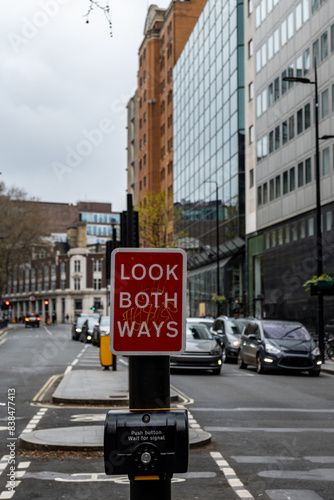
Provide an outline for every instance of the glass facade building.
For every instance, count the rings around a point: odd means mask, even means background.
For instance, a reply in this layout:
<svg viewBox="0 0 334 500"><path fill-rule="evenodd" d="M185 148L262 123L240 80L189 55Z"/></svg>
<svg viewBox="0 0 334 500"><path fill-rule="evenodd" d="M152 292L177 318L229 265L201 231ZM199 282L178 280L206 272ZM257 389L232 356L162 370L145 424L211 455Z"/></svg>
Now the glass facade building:
<svg viewBox="0 0 334 500"><path fill-rule="evenodd" d="M219 245L219 292L229 300L226 312L233 313L243 303L245 193L244 182L244 139L245 135L244 72L244 27L243 18L244 2L239 0L208 0L190 37L174 68L173 87L174 179L174 204L180 214L179 228L182 232L182 245L188 252L189 315L216 314L217 310L211 298L217 294L217 241Z"/></svg>

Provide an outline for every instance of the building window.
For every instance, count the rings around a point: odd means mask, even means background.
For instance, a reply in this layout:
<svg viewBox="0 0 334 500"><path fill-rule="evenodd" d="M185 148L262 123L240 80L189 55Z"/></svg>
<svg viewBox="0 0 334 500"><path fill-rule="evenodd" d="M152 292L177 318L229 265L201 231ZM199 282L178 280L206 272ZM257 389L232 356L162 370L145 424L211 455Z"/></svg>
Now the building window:
<svg viewBox="0 0 334 500"><path fill-rule="evenodd" d="M293 241L297 241L298 237L298 228L297 223L294 223L292 226L292 239Z"/></svg>
<svg viewBox="0 0 334 500"><path fill-rule="evenodd" d="M314 221L313 217L308 219L308 234L309 238L310 236L314 236Z"/></svg>
<svg viewBox="0 0 334 500"><path fill-rule="evenodd" d="M253 40L251 40L253 39L249 40L248 45L248 56L249 58L253 56Z"/></svg>
<svg viewBox="0 0 334 500"><path fill-rule="evenodd" d="M274 131L271 131L269 134L269 153L272 153L274 150Z"/></svg>
<svg viewBox="0 0 334 500"><path fill-rule="evenodd" d="M323 152L323 159L322 163L323 169L323 175L328 175L326 174L330 173L330 160L329 147L327 147Z"/></svg>
<svg viewBox="0 0 334 500"><path fill-rule="evenodd" d="M329 210L326 214L326 231L332 231L333 224L332 223L332 212L330 211Z"/></svg>
<svg viewBox="0 0 334 500"><path fill-rule="evenodd" d="M275 101L279 99L279 77L275 79L274 84L274 97Z"/></svg>
<svg viewBox="0 0 334 500"><path fill-rule="evenodd" d="M298 164L298 187L302 187L304 184L304 166L303 162L302 162Z"/></svg>
<svg viewBox="0 0 334 500"><path fill-rule="evenodd" d="M284 121L282 125L282 143L285 144L287 143L288 139L288 126L287 121Z"/></svg>
<svg viewBox="0 0 334 500"><path fill-rule="evenodd" d="M102 268L102 261L100 260L94 260L93 264L93 268L94 272L100 272Z"/></svg>
<svg viewBox="0 0 334 500"><path fill-rule="evenodd" d="M248 0L248 15L252 14L253 10L253 0Z"/></svg>
<svg viewBox="0 0 334 500"><path fill-rule="evenodd" d="M287 74L287 73L286 69L282 74L281 85L282 89L281 87L282 96L283 95L286 93L287 89L287 84L288 82L283 79L286 78Z"/></svg>
<svg viewBox="0 0 334 500"><path fill-rule="evenodd" d="M312 13L316 11L317 10L319 5L318 4L318 0L312 0Z"/></svg>
<svg viewBox="0 0 334 500"><path fill-rule="evenodd" d="M80 278L75 278L74 281L74 290L79 290L81 289Z"/></svg>
<svg viewBox="0 0 334 500"><path fill-rule="evenodd" d="M285 242L286 244L290 243L290 228L291 227L287 226L285 228Z"/></svg>
<svg viewBox="0 0 334 500"><path fill-rule="evenodd" d="M328 54L328 37L327 30L321 37L321 59L322 61L327 58Z"/></svg>
<svg viewBox="0 0 334 500"><path fill-rule="evenodd" d="M310 71L310 49L306 49L303 54L303 62L304 72L304 76L308 74Z"/></svg>
<svg viewBox="0 0 334 500"><path fill-rule="evenodd" d="M289 172L290 182L290 192L295 190L295 167L292 167Z"/></svg>
<svg viewBox="0 0 334 500"><path fill-rule="evenodd" d="M306 225L305 221L301 221L300 228L300 235L301 239L304 239L306 236Z"/></svg>
<svg viewBox="0 0 334 500"><path fill-rule="evenodd" d="M304 116L305 126L305 130L308 129L311 125L311 107L310 103L309 103L305 105L304 110Z"/></svg>
<svg viewBox="0 0 334 500"><path fill-rule="evenodd" d="M253 99L254 95L254 86L253 82L251 82L248 87L249 101L251 101Z"/></svg>
<svg viewBox="0 0 334 500"><path fill-rule="evenodd" d="M63 260L60 264L60 269L61 273L65 273L66 271L66 264Z"/></svg>
<svg viewBox="0 0 334 500"><path fill-rule="evenodd" d="M306 184L310 183L312 179L311 168L311 160L309 157L305 162L305 182Z"/></svg>
<svg viewBox="0 0 334 500"><path fill-rule="evenodd" d="M298 110L297 115L297 134L299 134L303 132L303 110L301 109L302 110Z"/></svg>
<svg viewBox="0 0 334 500"><path fill-rule="evenodd" d="M273 104L273 97L274 99L273 90L273 84L271 83L268 88L268 102L269 106L272 106Z"/></svg>
<svg viewBox="0 0 334 500"><path fill-rule="evenodd" d="M313 43L312 47L313 57L313 68L315 64L316 61L316 63L318 68L319 62L319 40L317 40Z"/></svg>
<svg viewBox="0 0 334 500"><path fill-rule="evenodd" d="M254 127L252 124L249 128L249 144L252 144L254 141Z"/></svg>
<svg viewBox="0 0 334 500"><path fill-rule="evenodd" d="M288 171L284 171L283 174L283 195L287 194L288 192Z"/></svg>
<svg viewBox="0 0 334 500"><path fill-rule="evenodd" d="M280 176L276 176L275 183L275 197L277 198L281 196L281 178Z"/></svg>
<svg viewBox="0 0 334 500"><path fill-rule="evenodd" d="M80 272L80 260L75 260L74 263L74 271L76 272Z"/></svg>
<svg viewBox="0 0 334 500"><path fill-rule="evenodd" d="M332 24L331 27L331 52L334 52L334 24Z"/></svg>
<svg viewBox="0 0 334 500"><path fill-rule="evenodd" d="M95 279L93 280L93 284L94 290L100 290L101 288L101 279L99 278L100 279Z"/></svg>
<svg viewBox="0 0 334 500"><path fill-rule="evenodd" d="M275 150L279 149L280 145L280 128L279 126L275 128Z"/></svg>
<svg viewBox="0 0 334 500"><path fill-rule="evenodd" d="M65 290L65 288L66 282L65 284L65 279L61 279L61 290Z"/></svg>
<svg viewBox="0 0 334 500"><path fill-rule="evenodd" d="M75 311L82 311L82 299L75 299Z"/></svg>
<svg viewBox="0 0 334 500"><path fill-rule="evenodd" d="M262 186L258 186L257 195L257 202L258 206L261 206L262 204Z"/></svg>
<svg viewBox="0 0 334 500"><path fill-rule="evenodd" d="M329 111L329 92L327 88L323 93L322 91L322 99L321 103L322 107L322 118L324 118L328 115Z"/></svg>
<svg viewBox="0 0 334 500"><path fill-rule="evenodd" d="M269 189L269 197L270 201L273 201L275 197L275 192L274 179L272 179L270 180Z"/></svg>
<svg viewBox="0 0 334 500"><path fill-rule="evenodd" d="M296 10L296 30L297 31L301 28L302 24L302 6L301 2L297 5Z"/></svg>
<svg viewBox="0 0 334 500"><path fill-rule="evenodd" d="M251 169L249 173L250 175L250 188L254 187L254 169Z"/></svg>
<svg viewBox="0 0 334 500"><path fill-rule="evenodd" d="M268 186L266 182L263 186L263 204L266 204L268 201Z"/></svg>

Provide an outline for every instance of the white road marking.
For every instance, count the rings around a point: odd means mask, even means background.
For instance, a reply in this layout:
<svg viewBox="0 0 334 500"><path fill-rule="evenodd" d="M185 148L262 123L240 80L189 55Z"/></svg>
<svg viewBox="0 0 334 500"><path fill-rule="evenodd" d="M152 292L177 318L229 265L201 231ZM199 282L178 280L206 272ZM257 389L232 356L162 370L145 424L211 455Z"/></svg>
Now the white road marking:
<svg viewBox="0 0 334 500"><path fill-rule="evenodd" d="M229 485L234 491L236 495L240 498L250 500L254 500L254 497L250 493L244 486L243 484L237 476L235 472L221 454L220 452L210 452L211 457L215 460L216 464L224 475Z"/></svg>

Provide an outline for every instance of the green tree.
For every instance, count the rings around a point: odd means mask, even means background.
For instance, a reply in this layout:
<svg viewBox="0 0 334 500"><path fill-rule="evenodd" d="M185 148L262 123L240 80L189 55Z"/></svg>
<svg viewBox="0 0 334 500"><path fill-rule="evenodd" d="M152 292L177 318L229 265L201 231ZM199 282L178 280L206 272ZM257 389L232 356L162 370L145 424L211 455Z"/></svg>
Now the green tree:
<svg viewBox="0 0 334 500"><path fill-rule="evenodd" d="M4 183L0 183L0 298L3 294L3 290L9 279L21 265L30 263L36 254L50 255L51 245L45 237L47 234L47 226L46 221L40 211L38 203L35 203L33 199L28 199L25 192L16 188L6 189Z"/></svg>
<svg viewBox="0 0 334 500"><path fill-rule="evenodd" d="M152 192L147 194L143 202L137 208L139 216L139 235L141 243L145 242L145 246L153 248L161 248L174 247L178 246L179 240L185 236L180 232L175 232L180 215L180 211L173 208L172 200L167 199L165 192Z"/></svg>

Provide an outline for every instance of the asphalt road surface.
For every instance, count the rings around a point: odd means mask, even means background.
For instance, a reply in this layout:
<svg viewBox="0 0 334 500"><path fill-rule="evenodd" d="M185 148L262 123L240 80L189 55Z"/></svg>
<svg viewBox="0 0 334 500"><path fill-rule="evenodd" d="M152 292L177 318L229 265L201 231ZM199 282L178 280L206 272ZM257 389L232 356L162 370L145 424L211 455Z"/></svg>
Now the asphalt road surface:
<svg viewBox="0 0 334 500"><path fill-rule="evenodd" d="M191 450L188 474L175 475L172 485L172 500L223 500L248 499L275 500L333 500L334 496L334 376L322 373L319 378L290 374L257 374L254 369L241 370L234 364L224 364L220 377L202 373L177 373L171 375L171 383L183 399L190 413L192 424L212 434L211 443L200 449ZM23 451L18 448L17 438L22 432L34 429L103 424L107 408L54 406L51 402L51 395L66 369L100 370L98 348L72 341L69 326L54 326L26 329L20 325L0 339L0 499L28 500L32 499L73 500L129 499L129 485L126 477L105 476L102 452L57 452ZM127 370L127 358L118 358L118 370ZM10 488L12 464L16 474L14 488ZM80 361L73 366L73 361L81 352Z"/></svg>

